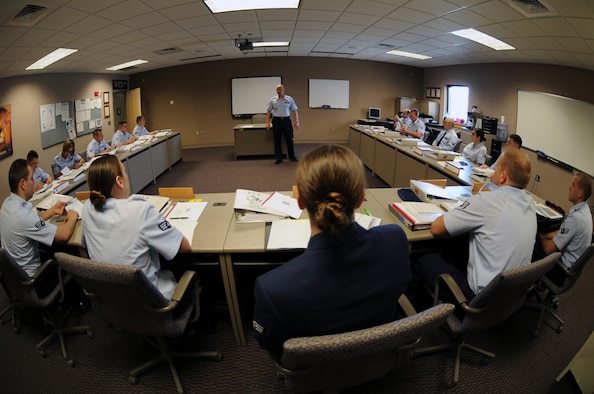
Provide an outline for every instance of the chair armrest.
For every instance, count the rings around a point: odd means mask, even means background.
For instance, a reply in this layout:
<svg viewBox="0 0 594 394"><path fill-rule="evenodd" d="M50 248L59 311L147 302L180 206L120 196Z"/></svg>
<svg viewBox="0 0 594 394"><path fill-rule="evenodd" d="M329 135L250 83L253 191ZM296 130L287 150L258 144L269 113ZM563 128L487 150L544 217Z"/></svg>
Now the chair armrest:
<svg viewBox="0 0 594 394"><path fill-rule="evenodd" d="M185 271L181 279L179 280L177 285L171 298L171 302L165 307L159 308L155 308L144 304L144 308L152 312L157 313L166 313L174 310L183 298L193 281L199 279L195 271L187 270L189 271ZM197 282L193 288L197 289L194 295L199 294L199 287ZM197 298L194 303L195 305L200 302ZM199 308L199 306L194 306L194 308Z"/></svg>
<svg viewBox="0 0 594 394"><path fill-rule="evenodd" d="M398 303L408 318L409 317L415 315L417 312L412 304L408 298L405 294L401 294L398 300Z"/></svg>
<svg viewBox="0 0 594 394"><path fill-rule="evenodd" d="M439 302L439 292L441 281L455 298L458 304L462 305L467 303L467 299L453 278L449 274L445 273L439 275L435 280L434 303L436 306Z"/></svg>
<svg viewBox="0 0 594 394"><path fill-rule="evenodd" d="M22 282L26 286L33 285L37 282L39 277L44 274L44 272L52 267L57 266L57 272L61 295L58 301L60 302L64 301L65 297L64 286L61 267L54 259L48 259L42 264L35 274L32 279L26 282Z"/></svg>

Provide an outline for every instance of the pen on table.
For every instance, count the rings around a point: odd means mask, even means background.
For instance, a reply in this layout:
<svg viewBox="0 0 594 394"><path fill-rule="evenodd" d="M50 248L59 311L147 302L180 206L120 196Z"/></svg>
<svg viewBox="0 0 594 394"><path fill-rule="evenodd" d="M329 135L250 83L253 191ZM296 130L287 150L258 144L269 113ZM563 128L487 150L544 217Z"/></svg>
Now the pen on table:
<svg viewBox="0 0 594 394"><path fill-rule="evenodd" d="M189 217L173 217L168 219L172 220L182 220L189 219Z"/></svg>
<svg viewBox="0 0 594 394"><path fill-rule="evenodd" d="M371 212L370 213L369 209L365 208L363 208L363 210L365 213L366 214L369 216L373 216Z"/></svg>

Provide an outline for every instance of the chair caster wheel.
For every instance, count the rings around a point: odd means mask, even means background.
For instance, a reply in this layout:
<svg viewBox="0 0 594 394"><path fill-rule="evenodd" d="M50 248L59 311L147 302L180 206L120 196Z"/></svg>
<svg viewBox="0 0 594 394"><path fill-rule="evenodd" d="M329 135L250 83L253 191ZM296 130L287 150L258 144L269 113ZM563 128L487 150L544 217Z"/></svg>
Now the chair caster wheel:
<svg viewBox="0 0 594 394"><path fill-rule="evenodd" d="M47 354L45 350L40 350L38 351L41 357L45 357Z"/></svg>
<svg viewBox="0 0 594 394"><path fill-rule="evenodd" d="M482 359L482 364L484 365L488 365L492 360L491 358L487 357L486 357Z"/></svg>
<svg viewBox="0 0 594 394"><path fill-rule="evenodd" d="M137 376L130 376L128 379L130 384L135 385L137 385L139 382L139 380Z"/></svg>
<svg viewBox="0 0 594 394"><path fill-rule="evenodd" d="M561 326L559 327L555 330L559 335L563 330L563 326Z"/></svg>
<svg viewBox="0 0 594 394"><path fill-rule="evenodd" d="M87 335L88 338L93 339L95 337L95 333L92 331L87 331L86 335Z"/></svg>
<svg viewBox="0 0 594 394"><path fill-rule="evenodd" d="M534 331L532 335L533 338L535 338L539 336L539 331Z"/></svg>
<svg viewBox="0 0 594 394"><path fill-rule="evenodd" d="M217 355L215 359L215 361L219 362L222 361L223 357L224 356L221 353L217 354Z"/></svg>
<svg viewBox="0 0 594 394"><path fill-rule="evenodd" d="M446 382L446 387L449 389L453 388L456 384L456 383L458 383L453 380L450 380Z"/></svg>
<svg viewBox="0 0 594 394"><path fill-rule="evenodd" d="M75 362L73 359L67 359L67 363L70 367L74 367L76 363Z"/></svg>

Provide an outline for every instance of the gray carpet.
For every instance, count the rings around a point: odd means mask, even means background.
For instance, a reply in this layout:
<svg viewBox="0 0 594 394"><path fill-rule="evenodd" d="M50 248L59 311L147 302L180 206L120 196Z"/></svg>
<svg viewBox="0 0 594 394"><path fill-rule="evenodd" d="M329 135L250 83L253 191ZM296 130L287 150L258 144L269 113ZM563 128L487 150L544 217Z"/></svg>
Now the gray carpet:
<svg viewBox="0 0 594 394"><path fill-rule="evenodd" d="M594 298L592 294L594 279L594 266L587 266L575 287L562 296L558 312L567 322L564 331L559 335L547 325L554 321L548 316L539 337L531 338L536 314L528 310L522 310L502 324L485 332L471 336L467 342L496 353L496 358L487 365L483 365L481 357L469 352L464 352L459 384L448 390L445 383L453 374L453 357L446 353L414 359L382 381L350 389L346 393L433 393L440 392L463 393L493 392L510 393L570 393L572 386L565 382L556 385L554 379L570 361L594 329ZM44 337L45 329L32 310L25 314L23 330L20 336L14 333L9 324L0 328L0 393L32 393L49 392L72 393L152 393L175 392L175 386L166 365L162 364L141 378L137 387L128 384L127 371L141 364L154 355L153 349L127 335L107 327L90 311L74 317L96 329L95 339L77 335L66 338L71 357L78 363L73 369L62 359L57 343L49 346L47 357L43 358L35 351L35 344ZM205 298L218 323L218 330L214 335L200 328L193 337L180 344L183 349L208 349L223 352L222 362L181 360L176 364L186 393L283 393L284 383L276 378L273 364L249 334L248 346L244 348L235 346L232 329L226 313L220 306L224 296L220 288L220 275L214 267L208 268L199 267ZM261 190L288 190L294 182L295 163L285 162L277 166L268 158L234 161L230 147L184 150L184 160L159 178L158 184L147 187L143 193L156 193L157 186L194 186L198 193L232 191L239 187ZM248 269L237 269L236 279L247 287L240 294L249 293L249 283L258 272ZM423 339L422 345L438 344L447 339L444 332L438 331ZM367 173L370 187L382 187L383 182ZM0 311L7 303L4 292L0 290ZM298 146L298 156L312 146Z"/></svg>

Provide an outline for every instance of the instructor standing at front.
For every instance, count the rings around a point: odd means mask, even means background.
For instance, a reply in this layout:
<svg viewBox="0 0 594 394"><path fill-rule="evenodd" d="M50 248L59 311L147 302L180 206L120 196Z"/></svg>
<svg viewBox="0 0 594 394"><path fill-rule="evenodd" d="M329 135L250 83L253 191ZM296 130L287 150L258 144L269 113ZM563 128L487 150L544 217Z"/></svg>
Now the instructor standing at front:
<svg viewBox="0 0 594 394"><path fill-rule="evenodd" d="M281 135L284 135L287 144L288 158L292 161L298 160L294 153L293 132L293 128L291 120L291 111L294 115L295 128L299 128L299 123L298 108L294 100L291 96L285 95L285 90L284 85L280 84L276 88L277 96L272 97L267 106L266 119L266 129L269 130L271 126L271 116L272 118L272 125L275 150L275 164L280 164L282 161L282 146Z"/></svg>

